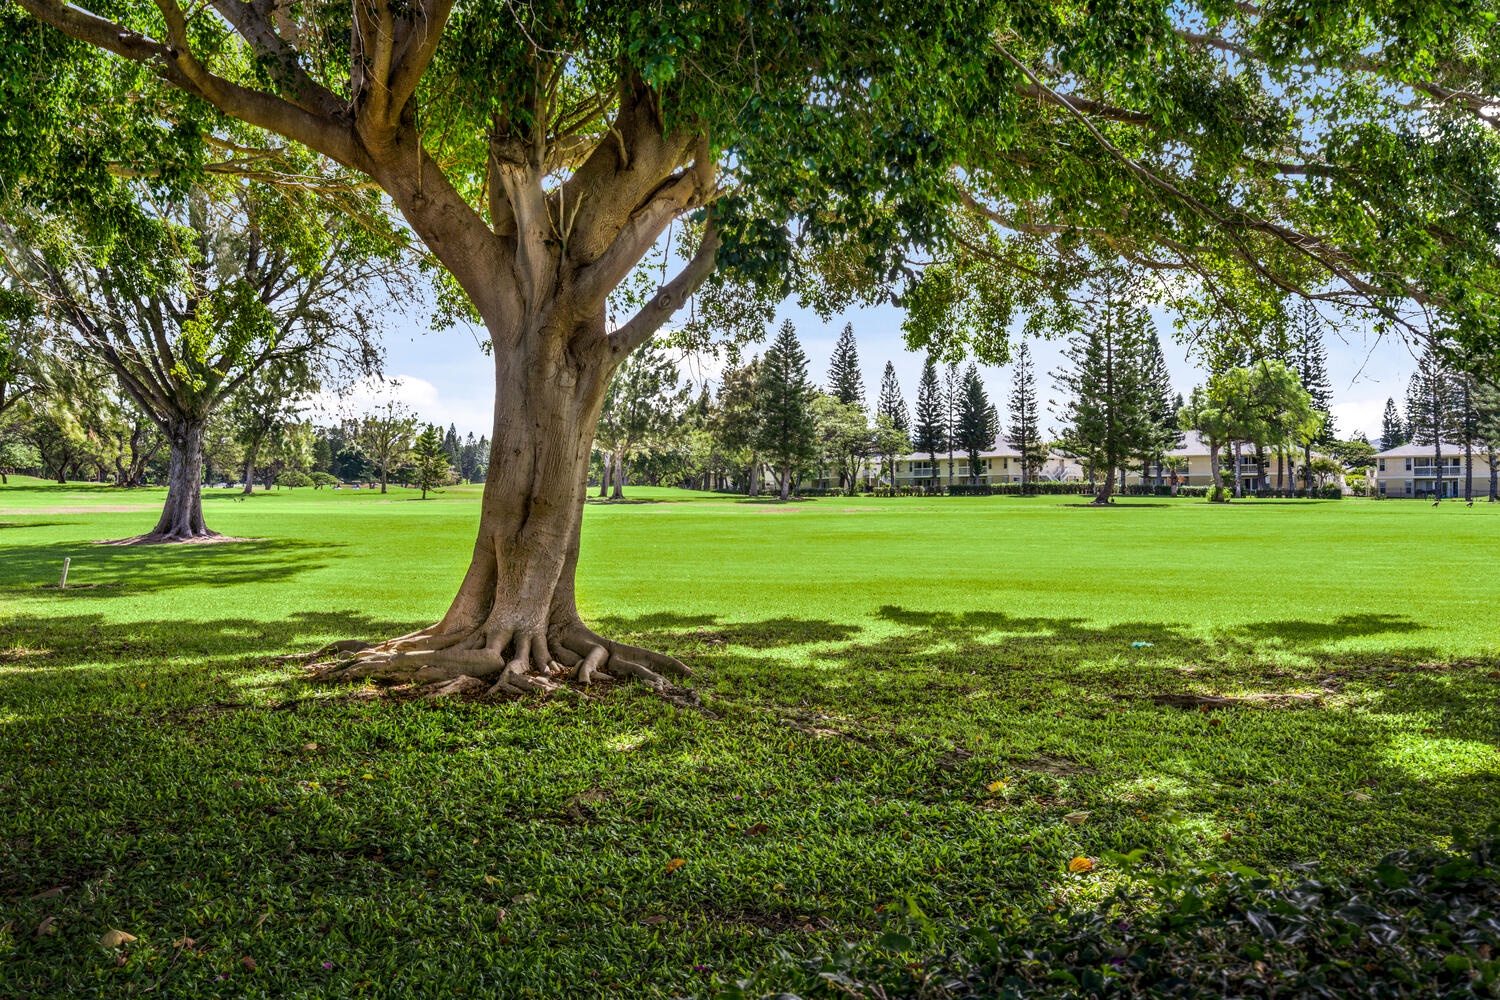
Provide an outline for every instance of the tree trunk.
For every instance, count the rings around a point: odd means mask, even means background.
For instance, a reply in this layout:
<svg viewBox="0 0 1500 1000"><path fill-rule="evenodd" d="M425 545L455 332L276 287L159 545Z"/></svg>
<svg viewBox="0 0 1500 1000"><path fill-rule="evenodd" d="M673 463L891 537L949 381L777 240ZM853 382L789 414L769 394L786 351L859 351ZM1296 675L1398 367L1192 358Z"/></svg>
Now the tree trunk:
<svg viewBox="0 0 1500 1000"><path fill-rule="evenodd" d="M388 463L382 463L381 480L381 486L380 490L381 494L387 494L388 474ZM425 498L425 491L424 493L424 500Z"/></svg>
<svg viewBox="0 0 1500 1000"><path fill-rule="evenodd" d="M1221 447L1218 442L1210 440L1210 453L1209 457L1211 477L1211 499L1216 501L1220 498L1223 489L1220 451Z"/></svg>
<svg viewBox="0 0 1500 1000"><path fill-rule="evenodd" d="M1490 472L1489 485L1489 502L1500 502L1500 467L1497 467L1497 454L1492 447L1488 452L1488 463Z"/></svg>
<svg viewBox="0 0 1500 1000"><path fill-rule="evenodd" d="M1434 426L1434 502L1438 503L1444 497L1444 484L1441 443L1438 427ZM1434 417L1434 425L1438 422Z"/></svg>
<svg viewBox="0 0 1500 1000"><path fill-rule="evenodd" d="M791 484L791 469L789 465L782 465L780 472L780 499L784 502L789 500Z"/></svg>
<svg viewBox="0 0 1500 1000"><path fill-rule="evenodd" d="M624 499L624 488L626 484L627 469L623 450L615 455L613 465L614 479L612 484L611 499Z"/></svg>
<svg viewBox="0 0 1500 1000"><path fill-rule="evenodd" d="M248 495L253 494L255 460L260 444L259 440L254 440L247 450L245 462L244 487L241 494Z"/></svg>
<svg viewBox="0 0 1500 1000"><path fill-rule="evenodd" d="M1233 493L1236 498L1243 498L1242 449L1242 443L1236 440L1232 447L1232 451L1234 468L1233 472L1234 476Z"/></svg>
<svg viewBox="0 0 1500 1000"><path fill-rule="evenodd" d="M1473 495L1473 445L1472 438L1466 437L1464 443L1464 465L1465 471L1464 496L1465 502L1472 503Z"/></svg>
<svg viewBox="0 0 1500 1000"><path fill-rule="evenodd" d="M217 536L204 522L201 499L204 421L173 420L167 427L170 461L167 496L161 516L155 528L141 540L156 542L179 542Z"/></svg>
<svg viewBox="0 0 1500 1000"><path fill-rule="evenodd" d="M1105 474L1100 481L1100 485L1092 504L1097 505L1110 505L1115 490L1116 478L1116 471L1113 467L1105 469Z"/></svg>
<svg viewBox="0 0 1500 1000"><path fill-rule="evenodd" d="M598 494L599 499L607 498L611 481L613 452L607 449L602 452L602 468Z"/></svg>
<svg viewBox="0 0 1500 1000"><path fill-rule="evenodd" d="M574 582L590 454L607 383L619 359L575 356L559 329L572 333L588 322L600 328L592 332L603 341L603 315L594 318L554 317L555 330L495 331L495 342L511 344L511 350L495 350L495 415L478 535L465 577L445 616L433 626L362 650L352 662L330 670L329 676L424 683L486 678L495 693L547 689L567 667L584 683L606 671L617 677L638 677L659 690L667 686L658 670L687 675L688 669L672 657L600 637L583 625L574 601ZM546 309L539 324L556 314Z"/></svg>

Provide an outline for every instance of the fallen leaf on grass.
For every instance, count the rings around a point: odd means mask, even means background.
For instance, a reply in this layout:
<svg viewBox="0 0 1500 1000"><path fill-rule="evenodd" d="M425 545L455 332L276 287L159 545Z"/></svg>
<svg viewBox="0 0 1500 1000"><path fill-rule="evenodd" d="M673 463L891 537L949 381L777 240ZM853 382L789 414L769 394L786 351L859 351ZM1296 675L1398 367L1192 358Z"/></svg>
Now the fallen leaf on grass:
<svg viewBox="0 0 1500 1000"><path fill-rule="evenodd" d="M1084 873L1092 871L1095 866L1094 861L1087 857L1079 856L1072 859L1068 864L1068 870L1072 873Z"/></svg>
<svg viewBox="0 0 1500 1000"><path fill-rule="evenodd" d="M986 787L990 793L997 793L1003 790L1006 786L1006 782L1002 780L996 780L996 781L989 783Z"/></svg>
<svg viewBox="0 0 1500 1000"><path fill-rule="evenodd" d="M33 895L30 897L32 901L54 898L64 893L64 887L55 887Z"/></svg>
<svg viewBox="0 0 1500 1000"><path fill-rule="evenodd" d="M1368 793L1356 790L1348 793L1348 797L1352 800L1362 802L1369 801L1371 797Z"/></svg>
<svg viewBox="0 0 1500 1000"><path fill-rule="evenodd" d="M248 955L241 958L240 961L241 966L247 971L254 971L257 967L256 959Z"/></svg>
<svg viewBox="0 0 1500 1000"><path fill-rule="evenodd" d="M311 743L303 745L302 749L306 751L314 751L320 748L317 743Z"/></svg>
<svg viewBox="0 0 1500 1000"><path fill-rule="evenodd" d="M640 923L644 925L658 925L664 923L667 918L662 915L651 915L641 919Z"/></svg>
<svg viewBox="0 0 1500 1000"><path fill-rule="evenodd" d="M667 864L665 869L666 873L670 874L683 867L686 863L685 859L679 858L672 858Z"/></svg>
<svg viewBox="0 0 1500 1000"><path fill-rule="evenodd" d="M196 944L195 939L188 937L182 937L171 943L174 948L193 948Z"/></svg>
<svg viewBox="0 0 1500 1000"><path fill-rule="evenodd" d="M496 924L498 925L503 923L506 919L508 915L507 910L503 908L497 908L496 915Z"/></svg>
<svg viewBox="0 0 1500 1000"><path fill-rule="evenodd" d="M115 929L110 929L100 936L99 942L100 946L106 949L114 949L138 940L137 936Z"/></svg>
<svg viewBox="0 0 1500 1000"><path fill-rule="evenodd" d="M1090 811L1075 811L1067 814L1063 817L1064 821L1072 825L1082 825L1090 816Z"/></svg>
<svg viewBox="0 0 1500 1000"><path fill-rule="evenodd" d="M35 936L39 938L43 936L55 934L56 930L55 924L56 920L56 916L49 916L42 919L35 932Z"/></svg>
<svg viewBox="0 0 1500 1000"><path fill-rule="evenodd" d="M757 837L767 833L770 829L768 825L762 822L757 822L745 830L745 836Z"/></svg>

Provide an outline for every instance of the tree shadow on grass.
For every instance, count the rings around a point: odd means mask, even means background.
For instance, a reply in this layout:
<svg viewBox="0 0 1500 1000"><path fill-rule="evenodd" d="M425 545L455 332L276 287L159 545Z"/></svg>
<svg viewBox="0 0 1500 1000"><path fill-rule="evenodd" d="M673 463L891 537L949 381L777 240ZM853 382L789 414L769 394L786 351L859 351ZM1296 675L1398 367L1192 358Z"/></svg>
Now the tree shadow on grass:
<svg viewBox="0 0 1500 1000"><path fill-rule="evenodd" d="M713 615L683 615L672 612L654 612L631 618L611 616L598 619L596 624L608 634L616 633L645 636L649 641L679 642L685 640L708 647L731 645L767 649L846 640L858 634L860 630L857 625L818 620L783 617L755 622L723 622Z"/></svg>
<svg viewBox="0 0 1500 1000"><path fill-rule="evenodd" d="M632 640L668 649L699 669L697 680L714 710L751 719L770 711L804 734L902 753L930 753L980 786L1018 772L1039 825L1061 824L1061 815L1077 808L1093 813L1087 822L1155 830L1123 834L1111 849L1191 847L1255 864L1306 861L1358 845L1376 855L1395 846L1438 842L1453 828L1479 829L1500 818L1500 771L1493 762L1500 743L1500 658L1446 661L1433 647L1362 651L1336 648L1343 641L1415 634L1425 626L1398 614L1350 614L1327 621L1266 621L1205 635L1181 623L1140 621L1112 624L985 611L941 612L885 606L874 616L898 629L792 655L787 641L773 655L705 643L700 633L637 627ZM831 635L835 622L796 622L801 635ZM632 622L617 620L615 626L630 635Z"/></svg>
<svg viewBox="0 0 1500 1000"><path fill-rule="evenodd" d="M264 582L281 582L327 565L323 558L344 545L337 543L316 543L279 539L267 539L212 545L167 545L144 547L99 545L88 542L69 542L7 549L0 559L0 591L24 592L33 597L48 592L58 600L94 600L122 594L150 593L182 587L207 588ZM64 559L71 559L68 589L59 591L56 585Z"/></svg>
<svg viewBox="0 0 1500 1000"><path fill-rule="evenodd" d="M284 618L265 620L230 618L132 622L111 622L103 611L0 621L0 703L20 712L24 705L44 714L55 712L73 715L108 708L148 709L158 705L232 704L243 702L249 689L273 690L280 699L299 696L294 682L301 678L300 662L277 663L274 657L311 652L320 643L337 638L398 636L421 626L417 622L380 620L355 610L296 612ZM246 670L268 667L275 676L246 683Z"/></svg>

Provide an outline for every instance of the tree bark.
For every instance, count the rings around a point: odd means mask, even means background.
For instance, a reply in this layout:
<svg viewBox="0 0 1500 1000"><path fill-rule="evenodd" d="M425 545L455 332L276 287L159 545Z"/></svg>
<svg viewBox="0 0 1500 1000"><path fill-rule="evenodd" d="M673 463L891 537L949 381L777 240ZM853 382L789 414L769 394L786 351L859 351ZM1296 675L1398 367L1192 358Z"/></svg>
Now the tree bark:
<svg viewBox="0 0 1500 1000"><path fill-rule="evenodd" d="M624 453L622 452L615 456L613 465L614 477L611 499L623 499L626 476L626 466Z"/></svg>
<svg viewBox="0 0 1500 1000"><path fill-rule="evenodd" d="M1472 503L1473 495L1473 444L1472 437L1466 436L1464 442L1464 468L1465 472L1464 491L1465 502Z"/></svg>
<svg viewBox="0 0 1500 1000"><path fill-rule="evenodd" d="M606 449L602 453L602 467L598 496L601 500L607 497L611 482L613 451Z"/></svg>
<svg viewBox="0 0 1500 1000"><path fill-rule="evenodd" d="M247 449L245 463L244 486L241 494L248 495L253 494L255 461L260 443L257 439Z"/></svg>
<svg viewBox="0 0 1500 1000"><path fill-rule="evenodd" d="M1489 502L1500 502L1500 467L1497 467L1497 452L1492 448L1488 451L1489 481Z"/></svg>
<svg viewBox="0 0 1500 1000"><path fill-rule="evenodd" d="M553 688L551 679L570 669L583 683L607 673L620 677L635 676L660 689L667 686L658 669L685 675L689 670L672 657L605 639L584 627L574 604L574 580L590 453L606 387L616 363L573 355L556 328L527 330L524 335L494 330L497 343L510 343L511 350L495 352L496 397L489 469L481 506L480 528L466 575L447 613L434 626L363 650L353 662L330 672L336 678L364 677L421 683L458 681L465 677L495 682L492 691L511 692ZM553 319L568 329L582 324ZM602 327L603 315L587 320Z"/></svg>
<svg viewBox="0 0 1500 1000"><path fill-rule="evenodd" d="M1116 470L1112 468L1107 468L1100 482L1099 488L1093 501L1092 505L1107 505L1111 503L1115 490L1115 478Z"/></svg>
<svg viewBox="0 0 1500 1000"><path fill-rule="evenodd" d="M1221 447L1218 441L1210 440L1209 444L1210 450L1210 466L1212 486L1212 492L1211 499L1216 501L1220 498L1223 488L1220 451Z"/></svg>
<svg viewBox="0 0 1500 1000"><path fill-rule="evenodd" d="M1242 449L1242 443L1238 441L1233 443L1232 451L1234 468L1233 472L1234 476L1233 493L1236 498L1243 498Z"/></svg>
<svg viewBox="0 0 1500 1000"><path fill-rule="evenodd" d="M170 452L170 465L167 496L160 519L152 532L143 537L142 541L165 542L179 542L218 536L206 526L202 512L201 491L203 464L203 441L205 422L196 420L179 419L171 422L166 429Z"/></svg>

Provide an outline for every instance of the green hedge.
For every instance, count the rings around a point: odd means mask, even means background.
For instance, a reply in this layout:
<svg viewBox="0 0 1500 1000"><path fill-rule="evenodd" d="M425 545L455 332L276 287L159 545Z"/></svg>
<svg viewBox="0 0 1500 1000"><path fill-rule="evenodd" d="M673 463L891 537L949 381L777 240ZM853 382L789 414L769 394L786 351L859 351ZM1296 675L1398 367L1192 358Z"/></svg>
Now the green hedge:
<svg viewBox="0 0 1500 1000"><path fill-rule="evenodd" d="M1468 998L1500 996L1500 828L1474 843L1458 838L1453 853L1427 850L1396 852L1363 874L1346 879L1306 877L1279 883L1236 865L1186 876L1141 876L1090 910L1018 914L1002 926L964 929L950 936L916 911L874 943L800 961L789 957L749 981L717 988L711 995L725 1000L767 995L784 1000L883 997L887 1000L1124 1000L1128 998L1259 998L1263 1000ZM1144 882L1159 905L1146 905L1140 896ZM1109 860L1128 865L1139 859L1137 853Z"/></svg>

